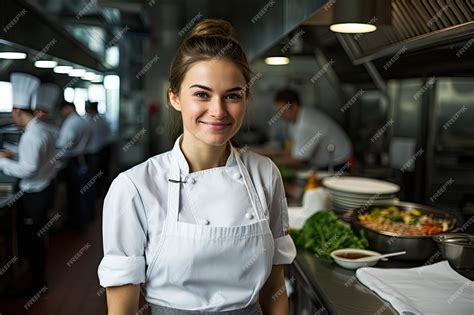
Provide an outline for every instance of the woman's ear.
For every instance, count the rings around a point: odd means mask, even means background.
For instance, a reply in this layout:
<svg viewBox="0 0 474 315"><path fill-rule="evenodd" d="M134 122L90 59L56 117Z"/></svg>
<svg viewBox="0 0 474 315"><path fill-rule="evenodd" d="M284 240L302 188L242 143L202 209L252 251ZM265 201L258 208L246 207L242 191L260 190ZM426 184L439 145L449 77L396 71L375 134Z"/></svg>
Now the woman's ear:
<svg viewBox="0 0 474 315"><path fill-rule="evenodd" d="M172 90L171 88L169 89L168 90L168 95L170 102L170 103L175 110L180 111L181 111L181 106L179 98L179 95L175 94Z"/></svg>

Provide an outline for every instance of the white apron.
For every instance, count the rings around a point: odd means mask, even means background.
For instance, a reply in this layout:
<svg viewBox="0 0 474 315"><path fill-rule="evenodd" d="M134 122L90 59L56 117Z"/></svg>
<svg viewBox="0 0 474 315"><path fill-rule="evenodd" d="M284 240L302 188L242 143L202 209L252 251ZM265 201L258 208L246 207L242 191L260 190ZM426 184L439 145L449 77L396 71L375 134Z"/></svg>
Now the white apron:
<svg viewBox="0 0 474 315"><path fill-rule="evenodd" d="M274 250L274 240L269 226L268 217L263 208L258 195L248 172L241 159L238 151L230 145L236 159L252 205L252 209L243 209L242 213L250 212L255 214L256 220L250 224L237 226L210 226L208 221L201 224L192 224L178 221L180 186L196 184L191 179L184 183L169 182L167 217L156 254L147 269L145 288L145 296L148 303L179 310L214 312L241 309L256 303L260 290L271 273ZM172 159L170 179L186 181L186 177L181 180L178 159L175 155ZM214 198L226 198L223 194ZM200 185L206 185L201 180Z"/></svg>

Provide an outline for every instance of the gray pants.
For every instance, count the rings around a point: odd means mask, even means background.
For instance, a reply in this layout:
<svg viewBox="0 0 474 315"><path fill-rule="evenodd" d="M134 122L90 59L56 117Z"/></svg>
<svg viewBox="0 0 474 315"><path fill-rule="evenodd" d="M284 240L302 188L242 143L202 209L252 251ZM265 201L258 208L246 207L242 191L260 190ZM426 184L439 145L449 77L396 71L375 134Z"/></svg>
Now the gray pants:
<svg viewBox="0 0 474 315"><path fill-rule="evenodd" d="M244 308L235 310L219 312L212 312L190 311L177 309L156 305L150 304L151 310L151 315L174 315L197 314L201 314L212 315L216 314L235 315L264 315L261 309L260 304L256 303L248 306Z"/></svg>

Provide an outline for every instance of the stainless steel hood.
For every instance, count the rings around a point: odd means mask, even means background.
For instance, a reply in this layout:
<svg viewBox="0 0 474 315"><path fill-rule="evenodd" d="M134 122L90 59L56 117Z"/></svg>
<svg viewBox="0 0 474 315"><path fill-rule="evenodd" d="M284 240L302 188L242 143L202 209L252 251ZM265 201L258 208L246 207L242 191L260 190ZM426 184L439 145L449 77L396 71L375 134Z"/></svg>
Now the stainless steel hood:
<svg viewBox="0 0 474 315"><path fill-rule="evenodd" d="M337 34L336 36L354 65L360 65L372 62L379 71L384 79L418 76L425 76L435 74L451 76L458 76L471 75L474 67L474 49L469 49L473 43L474 29L474 0L440 0L436 1L420 0L391 0L392 26L379 26L376 32L361 34ZM325 10L321 9L310 17L304 24L309 27L324 28L331 22L332 8L326 6Z"/></svg>
<svg viewBox="0 0 474 315"><path fill-rule="evenodd" d="M263 55L267 50L306 20L316 11L324 6L326 2L325 0L300 0L296 1L288 0L264 0L228 1L212 0L208 2L210 16L222 18L231 22L236 29L243 47L245 50L249 59L252 60Z"/></svg>
<svg viewBox="0 0 474 315"><path fill-rule="evenodd" d="M359 64L394 54L404 46L408 52L432 48L443 45L470 39L474 34L474 2L469 0L457 1L453 0L433 1L422 1L392 0L392 26L381 26L379 31L361 36L340 35L347 44L354 63Z"/></svg>
<svg viewBox="0 0 474 315"><path fill-rule="evenodd" d="M38 56L39 54L52 56L75 64L102 72L108 69L107 64L82 44L71 36L58 22L53 20L38 10L38 8L20 0L3 0L0 4L0 44L12 46Z"/></svg>

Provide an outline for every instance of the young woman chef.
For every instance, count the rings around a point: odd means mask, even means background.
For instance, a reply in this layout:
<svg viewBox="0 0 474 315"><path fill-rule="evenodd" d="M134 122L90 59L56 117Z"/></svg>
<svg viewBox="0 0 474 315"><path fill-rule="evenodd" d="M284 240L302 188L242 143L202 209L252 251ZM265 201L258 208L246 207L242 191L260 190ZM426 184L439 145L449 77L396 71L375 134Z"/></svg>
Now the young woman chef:
<svg viewBox="0 0 474 315"><path fill-rule="evenodd" d="M143 282L143 293L154 314L188 314L197 312L235 314L288 314L288 302L284 286L283 265L291 263L297 253L294 244L288 233L288 213L281 177L277 168L269 159L246 150L233 147L230 141L240 128L246 111L251 74L244 52L233 36L234 31L230 23L220 20L204 20L198 24L180 46L171 67L168 97L173 108L181 114L184 132L176 141L171 151L155 156L143 163L119 175L114 181L106 197L103 215L104 256L98 271L101 286L107 287L107 301L109 314L134 314L138 306L140 286Z"/></svg>

